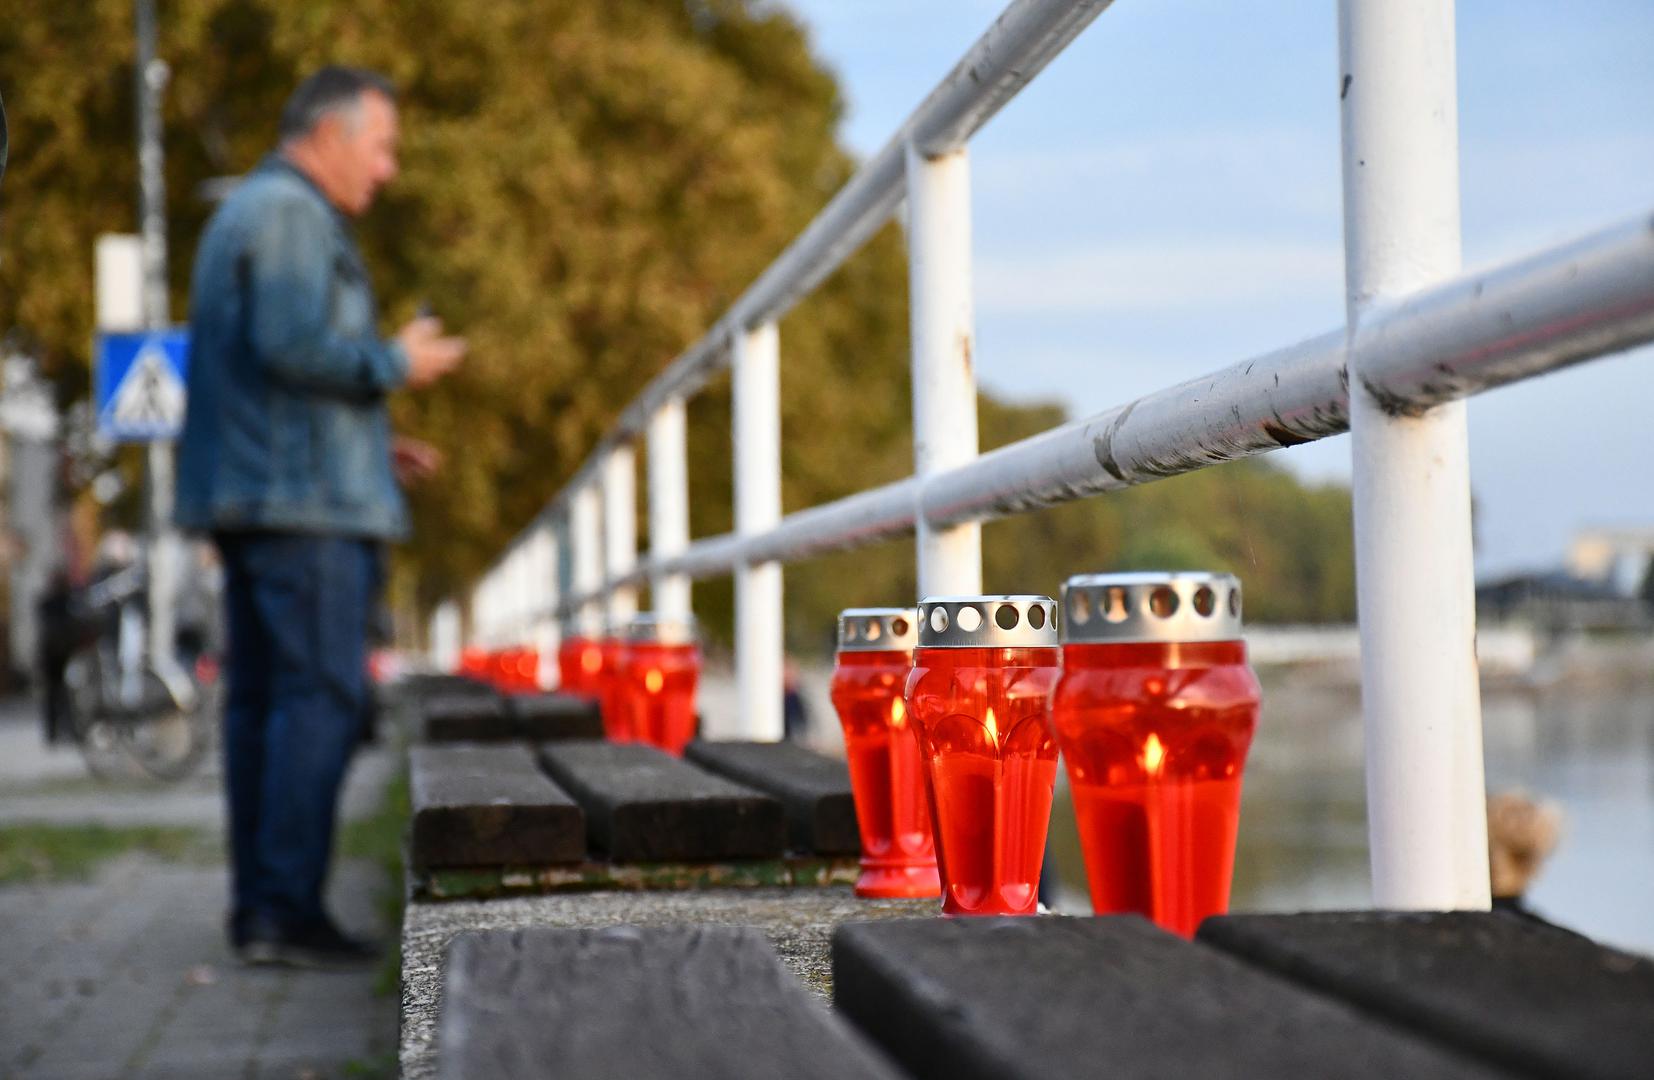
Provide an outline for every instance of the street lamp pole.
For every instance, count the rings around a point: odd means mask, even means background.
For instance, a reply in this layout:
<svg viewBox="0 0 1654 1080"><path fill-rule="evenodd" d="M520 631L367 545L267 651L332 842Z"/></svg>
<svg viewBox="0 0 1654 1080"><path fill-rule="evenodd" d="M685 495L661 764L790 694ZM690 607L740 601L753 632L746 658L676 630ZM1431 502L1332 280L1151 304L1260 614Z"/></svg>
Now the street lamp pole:
<svg viewBox="0 0 1654 1080"><path fill-rule="evenodd" d="M156 18L154 0L135 0L136 60L135 64L142 272L142 309L144 328L157 333L170 327L167 275L166 206L161 123L161 96L169 75L167 64L156 57ZM170 440L157 438L147 444L150 532L149 563L150 661L159 671L171 665L175 627L174 611L177 539L171 523L174 495L173 447Z"/></svg>

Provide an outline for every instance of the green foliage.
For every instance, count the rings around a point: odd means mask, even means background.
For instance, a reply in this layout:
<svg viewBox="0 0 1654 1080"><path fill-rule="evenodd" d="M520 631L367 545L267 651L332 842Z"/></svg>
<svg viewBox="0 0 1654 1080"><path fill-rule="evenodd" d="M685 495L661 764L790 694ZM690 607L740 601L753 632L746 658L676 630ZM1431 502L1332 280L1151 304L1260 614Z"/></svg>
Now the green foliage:
<svg viewBox="0 0 1654 1080"><path fill-rule="evenodd" d="M842 107L835 82L811 55L805 33L782 8L750 0L497 0L486 5L429 0L170 0L160 5L160 51L173 70L164 113L174 312L184 315L192 251L211 208L199 195L203 180L247 171L271 148L279 106L301 75L328 61L384 70L402 90L403 174L358 229L391 325L425 301L473 343L465 368L433 391L392 401L397 425L446 451L445 474L413 495L417 536L400 554L392 590L399 605L424 604L463 589L565 480L620 409L655 373L704 332L850 176L854 164L834 139ZM0 223L0 326L27 333L66 392L85 390L91 322L91 255L95 234L136 227L130 0L23 5L0 22L0 79L12 120L12 157ZM1052 590L1067 571L1214 557L1248 576L1252 615L1343 617L1349 610L1347 499L1335 491L1305 490L1278 470L1246 465L989 526L985 570L990 587ZM783 320L784 509L791 511L905 475L911 462L905 262L899 230L892 224ZM911 544L905 541L788 568L789 634L796 646L818 649L838 608L912 596ZM699 537L730 529L732 496L727 383L715 383L689 407L693 533ZM982 402L985 447L1036 432L1063 418L1060 408ZM696 606L716 637L728 626L733 590L721 580L697 585Z"/></svg>

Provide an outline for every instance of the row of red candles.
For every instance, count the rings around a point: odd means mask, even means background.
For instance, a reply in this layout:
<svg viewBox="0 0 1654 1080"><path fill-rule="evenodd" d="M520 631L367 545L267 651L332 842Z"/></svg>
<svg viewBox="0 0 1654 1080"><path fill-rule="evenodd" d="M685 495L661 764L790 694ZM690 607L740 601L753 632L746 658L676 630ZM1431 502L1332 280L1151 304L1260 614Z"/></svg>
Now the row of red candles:
<svg viewBox="0 0 1654 1080"><path fill-rule="evenodd" d="M868 896L941 896L945 915L1011 915L1036 913L1059 754L1066 765L1093 908L1098 913L1136 912L1189 937L1205 917L1227 910L1238 824L1241 772L1258 716L1259 689L1238 634L1238 588L1235 583L1232 640L1097 642L1069 633L1060 647L963 647L871 648L865 638L846 649L843 626L831 694L844 726L864 853L858 893ZM955 598L949 609L989 613L1013 599L1056 615L1049 598ZM883 609L885 624L902 632L900 609ZM907 619L936 615L929 600Z"/></svg>
<svg viewBox="0 0 1654 1080"><path fill-rule="evenodd" d="M697 645L686 641L631 641L618 638L573 637L562 642L558 656L560 687L565 691L599 700L606 737L612 741L647 743L679 757L696 732L695 692L702 663Z"/></svg>
<svg viewBox="0 0 1654 1080"><path fill-rule="evenodd" d="M679 756L696 731L695 696L700 667L699 650L692 644L572 636L561 644L556 659L562 691L592 698L600 704L606 738L616 742L645 742ZM503 693L531 693L542 689L539 651L532 647L514 647L497 650L466 649L461 655L457 673L488 683Z"/></svg>
<svg viewBox="0 0 1654 1080"><path fill-rule="evenodd" d="M957 915L1034 914L1060 754L1066 764L1093 907L1098 913L1137 912L1176 932L1191 935L1204 917L1226 910L1238 827L1241 773L1258 714L1259 692L1237 632L1232 640L1091 642L1081 639L1043 645L914 648L914 625L927 609L853 609L844 613L831 695L843 725L863 850L857 893L873 897L942 896L944 914ZM557 656L562 688L600 700L606 736L613 740L646 742L679 756L696 731L694 696L701 658L694 644L577 637L564 640ZM531 648L486 655L473 672L508 690L536 687L539 657ZM857 619L882 621L885 642L844 643L845 626ZM1056 612L1048 598L956 598L985 613L1014 599Z"/></svg>

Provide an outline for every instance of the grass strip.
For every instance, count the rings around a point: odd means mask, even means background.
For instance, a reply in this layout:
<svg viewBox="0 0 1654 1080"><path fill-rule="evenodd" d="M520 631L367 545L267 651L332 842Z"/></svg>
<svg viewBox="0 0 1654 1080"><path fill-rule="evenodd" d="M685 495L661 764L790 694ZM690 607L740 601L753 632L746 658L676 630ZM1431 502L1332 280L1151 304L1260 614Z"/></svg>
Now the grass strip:
<svg viewBox="0 0 1654 1080"><path fill-rule="evenodd" d="M0 885L84 880L90 878L103 863L122 854L138 853L173 861L192 861L202 858L209 849L209 841L201 830L182 826L24 823L0 826Z"/></svg>

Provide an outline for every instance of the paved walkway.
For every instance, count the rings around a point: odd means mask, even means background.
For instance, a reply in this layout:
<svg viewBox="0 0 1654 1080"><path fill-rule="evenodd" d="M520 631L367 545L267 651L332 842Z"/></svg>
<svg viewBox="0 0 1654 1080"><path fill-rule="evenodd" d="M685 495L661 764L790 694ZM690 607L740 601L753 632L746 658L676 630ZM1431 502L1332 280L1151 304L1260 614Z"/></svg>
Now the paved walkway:
<svg viewBox="0 0 1654 1080"><path fill-rule="evenodd" d="M235 962L223 938L227 880L221 863L171 863L129 854L104 865L90 882L0 887L0 1080L52 1080L274 1078L287 1080L395 1075L396 999L373 992L377 973L326 974L244 969ZM223 831L215 768L176 787L110 789L88 781L74 750L44 750L27 709L16 702L0 705L0 827L23 821L188 825L201 828L216 840ZM359 859L336 868L331 895L333 909L348 928L390 936L392 929L378 924L378 897L387 884L380 869ZM395 759L378 750L357 760L347 789L347 815L373 809Z"/></svg>

